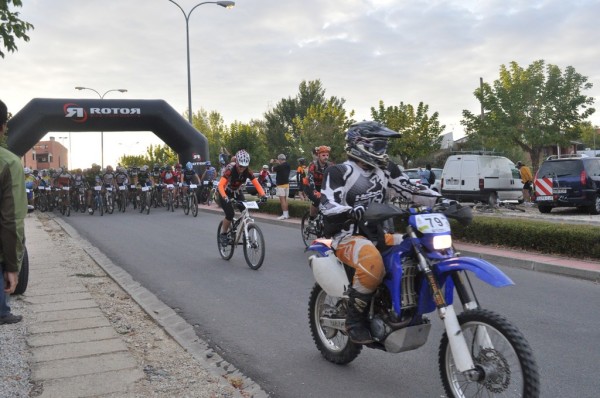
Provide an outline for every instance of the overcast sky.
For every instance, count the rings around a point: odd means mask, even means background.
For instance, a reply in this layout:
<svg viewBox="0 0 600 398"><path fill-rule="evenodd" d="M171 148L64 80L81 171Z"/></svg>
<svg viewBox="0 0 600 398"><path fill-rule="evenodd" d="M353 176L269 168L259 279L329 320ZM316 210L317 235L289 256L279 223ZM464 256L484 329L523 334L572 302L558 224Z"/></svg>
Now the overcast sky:
<svg viewBox="0 0 600 398"><path fill-rule="evenodd" d="M260 118L281 99L297 95L300 81L320 79L327 95L346 99L346 110L355 110L357 120L370 118L370 108L382 100L388 106L402 102L415 105L422 101L429 106L430 113L439 112L441 123L458 138L464 135L460 123L463 108L479 113L479 105L473 95L481 77L488 82L498 79L500 66L515 61L524 68L540 58L563 69L571 65L595 86L583 93L596 98L598 112L589 120L600 126L600 30L598 24L600 1L596 0L517 0L424 0L420 1L390 0L238 0L233 10L206 3L192 11L189 24L193 110L219 111L226 124ZM33 98L94 98L98 95L91 91L75 91L74 86L91 87L102 94L110 89L125 88L127 93L110 92L105 98L163 99L181 114L187 109L187 85L185 20L181 11L167 0L24 0L20 17L35 26L29 42L17 41L18 51L0 59L0 97L15 114ZM105 133L105 164L112 163L124 152L141 152L150 141L161 142L150 133ZM87 167L93 162L100 163L99 133L72 133L72 166ZM197 0L177 0L186 12L198 4Z"/></svg>

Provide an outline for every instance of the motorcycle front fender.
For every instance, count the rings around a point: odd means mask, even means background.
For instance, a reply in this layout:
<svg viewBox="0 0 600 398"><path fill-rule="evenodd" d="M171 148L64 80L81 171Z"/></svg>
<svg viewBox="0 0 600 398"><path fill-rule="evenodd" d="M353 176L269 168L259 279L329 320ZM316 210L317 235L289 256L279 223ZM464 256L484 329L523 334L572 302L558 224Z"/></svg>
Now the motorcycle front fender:
<svg viewBox="0 0 600 398"><path fill-rule="evenodd" d="M481 280L495 287L503 287L513 285L515 284L510 278L494 265L485 260L471 257L456 257L444 260L436 264L437 274L444 275L461 270L469 271L473 273Z"/></svg>

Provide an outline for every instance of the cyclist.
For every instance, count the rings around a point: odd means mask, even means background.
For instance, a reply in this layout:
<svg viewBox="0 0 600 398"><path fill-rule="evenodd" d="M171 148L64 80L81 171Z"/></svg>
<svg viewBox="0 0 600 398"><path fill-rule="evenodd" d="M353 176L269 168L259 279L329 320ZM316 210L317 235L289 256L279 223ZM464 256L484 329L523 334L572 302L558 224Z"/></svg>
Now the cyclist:
<svg viewBox="0 0 600 398"><path fill-rule="evenodd" d="M154 186L154 179L153 179L150 171L148 166L147 165L143 165L140 169L137 175L138 184L138 193L141 193L141 187L144 186L150 187Z"/></svg>
<svg viewBox="0 0 600 398"><path fill-rule="evenodd" d="M324 174L327 168L333 165L333 162L328 161L331 149L329 146L319 146L314 149L317 157L307 168L306 176L303 180L303 185L305 192L311 203L309 213L309 218L310 222L313 222L318 212L318 207L320 203L321 189Z"/></svg>
<svg viewBox="0 0 600 398"><path fill-rule="evenodd" d="M193 168L193 164L188 161L185 166L185 168L181 174L180 178L180 182L182 187L182 195L185 196L188 190L188 186L191 184L195 184L199 185L200 181L197 173Z"/></svg>
<svg viewBox="0 0 600 398"><path fill-rule="evenodd" d="M118 193L119 197L121 191L128 191L129 189L128 185L130 183L128 174L126 169L122 166L117 166L115 176L114 178L115 184L119 192ZM122 203L121 206L126 206L127 202L125 198L125 203Z"/></svg>
<svg viewBox="0 0 600 398"><path fill-rule="evenodd" d="M273 183L271 175L269 171L269 169L268 165L263 165L261 171L258 176L258 181L263 188L264 192L268 192L271 190L266 188L268 188L273 187ZM270 185L267 186L267 180Z"/></svg>
<svg viewBox="0 0 600 398"><path fill-rule="evenodd" d="M81 189L84 193L85 191L85 178L82 173L82 169L76 169L75 171L74 169L73 181L73 185L74 189L71 192L71 196L72 198L71 203L75 203L75 201L77 198L77 194ZM80 205L84 206L84 203Z"/></svg>
<svg viewBox="0 0 600 398"><path fill-rule="evenodd" d="M239 202L244 201L244 196L242 189L247 179L250 179L257 191L258 196L264 201L266 197L265 193L262 188L257 179L249 168L250 156L248 152L242 149L237 152L235 156L235 162L231 163L224 167L223 174L218 184L219 202L225 214L222 226L222 231L228 231L234 216L234 210L231 201L232 198ZM227 233L221 233L220 240L223 245L228 243ZM239 204L240 210L243 210L243 205Z"/></svg>
<svg viewBox="0 0 600 398"><path fill-rule="evenodd" d="M207 201L206 203L208 204L209 195L214 185L214 181L216 178L216 173L217 173L216 169L212 166L210 161L206 161L205 166L205 170L202 175L200 179L203 185L202 188L204 190L208 190L208 194L206 195ZM203 184L208 181L208 184Z"/></svg>
<svg viewBox="0 0 600 398"><path fill-rule="evenodd" d="M59 195L62 202L70 193L64 190L63 191L63 187L71 187L73 183L73 177L65 167L59 167L57 170L57 177L55 181L57 187L60 191Z"/></svg>
<svg viewBox="0 0 600 398"><path fill-rule="evenodd" d="M169 185L170 184L175 186L175 185L178 181L176 176L171 165L167 165L165 171L162 172L160 177L162 181L165 185ZM165 196L164 198L165 193L166 195L167 190L163 191L163 202L167 201Z"/></svg>
<svg viewBox="0 0 600 398"><path fill-rule="evenodd" d="M181 180L182 169L182 165L180 163L176 163L178 164L175 164L173 172L176 183L176 187L174 195L174 199L176 203L177 203L179 199Z"/></svg>
<svg viewBox="0 0 600 398"><path fill-rule="evenodd" d="M127 186L129 183L129 177L126 170L123 166L117 166L115 176L115 182L117 186Z"/></svg>
<svg viewBox="0 0 600 398"><path fill-rule="evenodd" d="M158 190L158 195L160 198L162 191L162 183L161 176L162 172L161 168L159 164L155 163L152 170L151 175L157 190Z"/></svg>
<svg viewBox="0 0 600 398"><path fill-rule="evenodd" d="M28 167L24 167L25 183L25 188L28 190L27 195L27 200L29 205L33 205L34 203L34 190L37 186L37 180L35 176L33 175L32 170Z"/></svg>

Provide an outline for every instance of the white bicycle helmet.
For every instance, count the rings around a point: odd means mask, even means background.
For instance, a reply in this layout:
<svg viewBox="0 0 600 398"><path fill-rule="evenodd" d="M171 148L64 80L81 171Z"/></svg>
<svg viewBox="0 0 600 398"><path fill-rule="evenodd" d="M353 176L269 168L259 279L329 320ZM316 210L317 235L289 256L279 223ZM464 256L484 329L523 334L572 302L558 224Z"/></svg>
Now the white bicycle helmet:
<svg viewBox="0 0 600 398"><path fill-rule="evenodd" d="M235 156L237 165L243 167L248 167L250 162L250 156L248 152L242 149L237 152Z"/></svg>

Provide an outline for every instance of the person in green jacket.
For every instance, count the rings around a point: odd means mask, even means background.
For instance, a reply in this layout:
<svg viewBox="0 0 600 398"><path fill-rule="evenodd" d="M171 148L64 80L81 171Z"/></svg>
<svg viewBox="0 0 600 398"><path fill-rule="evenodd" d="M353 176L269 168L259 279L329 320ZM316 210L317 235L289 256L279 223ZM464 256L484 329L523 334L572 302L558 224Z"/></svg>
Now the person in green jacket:
<svg viewBox="0 0 600 398"><path fill-rule="evenodd" d="M8 296L14 292L18 282L18 277L24 254L24 219L27 213L27 204L23 166L17 156L5 148L0 147L0 282L0 325L21 322L22 316L12 314L8 302ZM0 137L4 136L7 130L8 113L6 105L0 99Z"/></svg>

